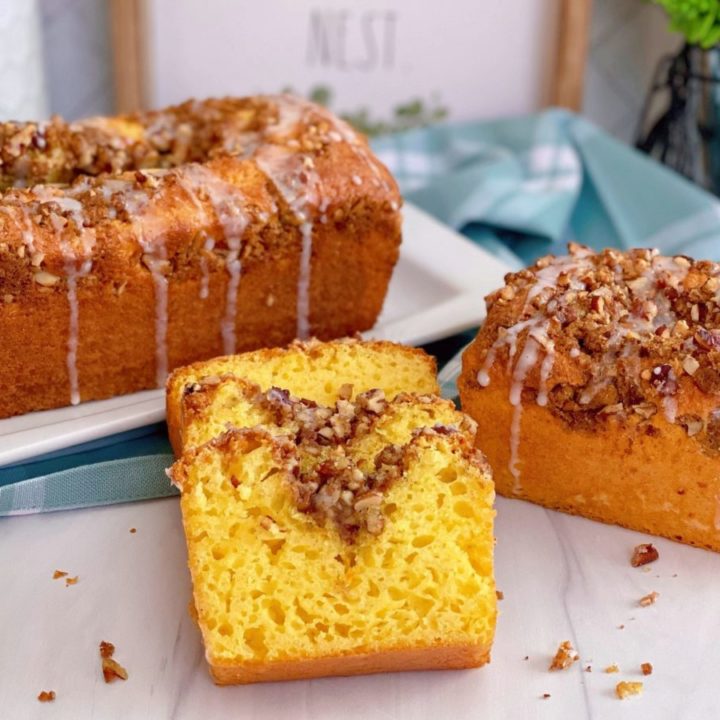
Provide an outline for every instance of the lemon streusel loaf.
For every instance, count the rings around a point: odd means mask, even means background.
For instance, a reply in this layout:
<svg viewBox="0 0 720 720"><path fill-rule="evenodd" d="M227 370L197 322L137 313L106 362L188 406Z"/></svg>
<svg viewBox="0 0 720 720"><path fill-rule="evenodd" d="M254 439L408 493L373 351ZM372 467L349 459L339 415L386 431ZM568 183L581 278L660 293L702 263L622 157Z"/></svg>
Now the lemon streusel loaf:
<svg viewBox="0 0 720 720"><path fill-rule="evenodd" d="M720 551L720 264L681 257L663 257L649 250L595 252L573 245L567 257L545 257L530 268L506 277L506 286L488 297L488 315L484 326L465 354L459 386L463 409L478 421L482 448L489 458L499 492L554 508Z"/></svg>
<svg viewBox="0 0 720 720"><path fill-rule="evenodd" d="M312 335L328 340L371 328L381 310L401 239L400 197L394 180L369 149L366 140L325 109L293 97L283 95L193 103L136 117L96 119L78 124L0 124L0 187L0 198L0 418L163 386L171 369L208 357L283 344Z"/></svg>
<svg viewBox="0 0 720 720"><path fill-rule="evenodd" d="M225 430L227 425L248 424L239 420L247 403L245 379L265 390L277 386L297 396L331 406L350 385L350 394L356 394L372 389L380 389L390 400L400 392L438 393L435 359L420 350L384 341L361 341L347 338L338 341L293 343L288 348L276 348L217 358L178 369L170 377L167 387L167 416L170 439L177 456L186 445L196 445ZM209 422L213 432L202 430L203 440L185 439L186 429L191 422L195 428Z"/></svg>
<svg viewBox="0 0 720 720"><path fill-rule="evenodd" d="M236 423L261 421L264 426L230 430L200 447L187 451L170 472L179 488L197 616L213 678L219 684L242 683L388 671L472 667L488 662L496 618L496 597L493 576L493 488L489 468L473 445L474 423L438 397L404 395L388 403L379 390L371 390L328 407L273 389L248 397L248 407L255 407Z"/></svg>

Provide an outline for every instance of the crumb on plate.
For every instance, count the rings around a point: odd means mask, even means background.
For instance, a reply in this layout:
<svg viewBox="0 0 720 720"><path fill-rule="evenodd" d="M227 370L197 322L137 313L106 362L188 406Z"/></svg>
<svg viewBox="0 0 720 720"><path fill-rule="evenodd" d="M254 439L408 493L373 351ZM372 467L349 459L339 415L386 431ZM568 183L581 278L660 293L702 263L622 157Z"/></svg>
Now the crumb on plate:
<svg viewBox="0 0 720 720"><path fill-rule="evenodd" d="M56 694L54 690L47 691L43 690L38 694L37 699L41 702L51 702L55 700Z"/></svg>

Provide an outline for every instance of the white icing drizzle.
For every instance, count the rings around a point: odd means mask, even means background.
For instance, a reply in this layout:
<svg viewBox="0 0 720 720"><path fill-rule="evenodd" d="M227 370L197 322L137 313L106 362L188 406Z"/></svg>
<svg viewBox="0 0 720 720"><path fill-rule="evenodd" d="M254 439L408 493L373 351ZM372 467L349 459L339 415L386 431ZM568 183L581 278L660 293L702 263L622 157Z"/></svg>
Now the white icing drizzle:
<svg viewBox="0 0 720 720"><path fill-rule="evenodd" d="M298 338L305 339L310 336L310 294L313 224L313 206L317 207L320 202L320 178L314 168L313 158L310 154L294 151L283 145L267 144L257 148L254 156L258 166L273 183L280 194L293 212L298 222L301 236L301 245L297 289L297 322L296 333ZM286 135L296 127L308 108L292 97L282 96L275 100L278 106L279 118L275 130L279 136Z"/></svg>
<svg viewBox="0 0 720 720"><path fill-rule="evenodd" d="M64 252L65 270L67 277L69 310L70 308L68 342L67 363L70 388L71 404L76 405L80 403L79 378L77 364L77 355L79 344L79 303L77 293L77 286L78 280L87 276L92 268L92 259L87 256L92 250L84 249L85 258L81 260L78 268L78 259L69 247L65 246ZM86 230L82 236L92 236L94 245L94 234Z"/></svg>
<svg viewBox="0 0 720 720"><path fill-rule="evenodd" d="M226 293L226 304L225 313L221 322L221 333L223 340L223 349L225 354L235 353L236 340L237 300L242 268L241 254L243 234L250 220L245 210L246 199L240 188L223 180L203 165L190 164L177 173L183 176L183 184L191 189L193 193L200 189L205 193L222 228L228 248L226 267L229 277ZM214 239L206 238L204 249L211 251L214 246ZM207 286L201 286L201 294L207 291Z"/></svg>
<svg viewBox="0 0 720 720"><path fill-rule="evenodd" d="M50 219L63 256L67 287L69 316L66 363L70 389L70 401L72 405L78 405L81 399L79 387L79 375L77 365L77 358L79 343L79 317L78 280L88 276L92 269L92 253L95 243L95 231L84 227L84 214L82 204L74 198L65 196L54 196L48 192L35 192L41 203L53 203L63 212L71 217L79 234L81 253L77 254L71 243L63 238L63 231L67 223L65 218L56 214L51 214Z"/></svg>
<svg viewBox="0 0 720 720"><path fill-rule="evenodd" d="M386 193L393 193L391 185L381 171L378 162L369 152L366 145L362 143L358 135L348 123L328 113L324 113L325 116L335 129L327 134L329 138L337 142L343 140L350 146L353 151L367 166L370 170L373 176L373 184L377 187L382 187ZM397 211L398 205L396 201L391 201L391 206L393 211ZM358 184L353 177L354 183Z"/></svg>
<svg viewBox="0 0 720 720"><path fill-rule="evenodd" d="M555 357L555 346L553 341L548 338L544 347L545 351L545 356L542 362L540 370L540 378L538 391L536 401L539 406L544 407L547 405L548 397L548 380L554 367Z"/></svg>
<svg viewBox="0 0 720 720"><path fill-rule="evenodd" d="M542 313L537 313L530 307L534 300L548 290L556 291L561 274L567 274L569 281L562 292L581 291L586 287L580 278L583 271L592 269L592 251L582 248L569 256L556 258L551 264L535 272L536 280L527 293L523 314L533 313L530 317L506 329L502 328L498 337L488 350L484 362L477 374L477 382L482 387L488 387L491 381L489 372L501 347L508 347L508 364L512 364L521 332L528 331L521 353L514 366L510 388L510 404L514 407L510 429L510 454L509 469L515 481L514 492L520 492L519 450L522 409L522 396L525 380L537 363L540 346L544 350L536 401L542 408L548 403L548 386L555 362L555 345L548 335L550 320ZM640 278L632 283L633 296L641 301L653 300L657 310L647 316L629 315L613 325L606 353L598 367L608 369L605 373L592 378L578 400L582 404L589 404L598 393L613 381L618 359L635 359L635 346L627 341L637 339L644 334L652 334L658 328L672 324L675 319L670 301L658 288L660 280L676 289L683 282L688 268L671 258L660 257L655 250L650 266ZM678 412L676 396L668 395L661 400L665 416L669 423L674 423ZM562 305L554 299L547 303L547 310L562 319ZM604 299L610 296L609 288L600 288L592 294ZM615 266L616 281L622 283L622 268ZM581 356L580 348L573 348L569 354L572 359Z"/></svg>
<svg viewBox="0 0 720 720"><path fill-rule="evenodd" d="M168 356L167 343L168 321L168 281L165 273L168 267L167 250L164 233L160 230L147 232L152 220L148 215L149 198L146 191L129 188L122 195L123 204L130 217L133 228L138 241L144 252L143 263L150 271L154 289L155 303L155 337L156 383L157 387L163 387L168 374Z"/></svg>
<svg viewBox="0 0 720 720"><path fill-rule="evenodd" d="M209 294L209 287L210 277L209 266L206 254L213 252L215 242L213 237L206 234L204 234L204 239L203 248L204 252L201 256L200 260L201 268L201 283L199 297L204 300L208 298Z"/></svg>
<svg viewBox="0 0 720 720"><path fill-rule="evenodd" d="M519 459L520 432L522 408L522 394L525 378L535 365L538 354L539 343L533 335L528 335L522 351L515 365L513 372L509 396L510 402L514 409L511 427L509 469L515 481L513 490L516 494L521 491L520 480L520 472L518 467Z"/></svg>
<svg viewBox="0 0 720 720"><path fill-rule="evenodd" d="M520 333L531 325L536 320L534 318L517 323L506 330L495 342L489 349L482 367L477 375L477 381L483 387L487 387L490 383L489 370L493 364L498 350L504 346L508 346L510 360L515 356L517 345L517 339Z"/></svg>
<svg viewBox="0 0 720 720"><path fill-rule="evenodd" d="M669 423L674 424L677 416L677 397L669 395L663 398L663 407L664 413L666 418Z"/></svg>
<svg viewBox="0 0 720 720"><path fill-rule="evenodd" d="M207 260L206 253L211 252L214 247L214 240L203 231L203 244L202 251L200 255L201 279L199 297L204 301L209 295L209 265ZM201 225L206 226L208 219L204 207L194 189L184 180L183 173L179 172L174 175L178 185L184 190L197 212Z"/></svg>

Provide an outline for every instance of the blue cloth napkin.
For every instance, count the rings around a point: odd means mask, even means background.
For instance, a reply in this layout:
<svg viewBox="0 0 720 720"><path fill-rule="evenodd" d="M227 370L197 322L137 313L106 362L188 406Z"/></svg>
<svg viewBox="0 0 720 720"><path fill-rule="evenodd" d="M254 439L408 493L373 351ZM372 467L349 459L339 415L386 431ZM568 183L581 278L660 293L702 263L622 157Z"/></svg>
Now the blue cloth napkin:
<svg viewBox="0 0 720 720"><path fill-rule="evenodd" d="M498 121L435 126L375 140L373 147L397 178L405 197L517 268L548 252L563 253L570 239L598 249L609 246L626 248L635 246L658 247L664 254L683 254L712 259L720 259L720 201L669 170L614 139L576 115L555 109L532 116ZM172 462L163 427L110 437L90 447L77 448L15 467L0 469L0 516L165 496L173 492L162 469ZM452 396L457 367L451 365L441 374L446 394ZM453 352L444 355L437 345L431 348L445 362Z"/></svg>

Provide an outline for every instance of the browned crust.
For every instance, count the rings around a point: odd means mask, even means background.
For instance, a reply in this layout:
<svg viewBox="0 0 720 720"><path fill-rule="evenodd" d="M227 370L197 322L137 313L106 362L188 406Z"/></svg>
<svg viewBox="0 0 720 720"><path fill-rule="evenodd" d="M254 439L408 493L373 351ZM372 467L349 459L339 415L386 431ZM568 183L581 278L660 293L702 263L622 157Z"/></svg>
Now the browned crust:
<svg viewBox="0 0 720 720"><path fill-rule="evenodd" d="M526 499L544 506L709 549L720 551L720 478L716 453L707 451L701 442L688 436L683 427L668 422L662 412L647 420L637 416L608 416L589 429L570 425L551 411L536 404L534 390L524 391L519 440L519 482L509 472L511 428L513 409L509 401L510 378L502 367L492 368L489 387L479 387L476 377L484 351L474 343L466 352L458 385L463 409L478 422L477 441L491 464L497 491L504 496ZM679 395L679 414L695 408L698 398L691 393Z"/></svg>
<svg viewBox="0 0 720 720"><path fill-rule="evenodd" d="M385 672L456 669L478 667L490 662L490 645L440 644L432 647L398 647L380 652L360 652L347 655L274 661L270 663L242 664L228 663L209 657L210 673L216 684L223 685L306 679L333 676L347 676Z"/></svg>
<svg viewBox="0 0 720 720"><path fill-rule="evenodd" d="M183 447L183 397L185 388L203 377L228 374L232 375L234 356L221 356L211 360L198 362L179 368L172 373L167 381L166 410L169 437L176 455L180 455ZM323 343L311 342L295 342L286 347L265 348L253 352L248 359L258 365L294 352L301 352L318 359L322 358L335 347L344 344L356 344L366 351L380 353L387 352L400 357L412 358L427 365L429 374L437 376L437 360L420 349L401 345L387 341L375 340L363 341L347 338ZM353 382L348 377L347 382Z"/></svg>
<svg viewBox="0 0 720 720"><path fill-rule="evenodd" d="M155 387L155 287L137 231L122 205L122 195L103 196L108 177L82 178L71 188L42 188L43 195L76 199L81 205L85 223L82 231L71 213L54 203L39 204L33 190L9 190L0 201L0 384L5 389L0 400L0 418L69 404L70 386L67 362L70 317L65 244L81 256L82 240L95 233L91 272L77 280L79 315L78 375L81 400L99 399ZM267 143L297 142L301 150L312 156L326 205L308 208L314 222L310 290L310 331L325 340L371 328L379 314L398 253L400 238L399 193L390 175L371 154L364 158L365 140L359 138L355 147L343 139L305 143L313 128L331 128L332 121L326 110L307 104L305 117L292 135L278 138L262 113L256 119L257 133L267 132ZM222 353L221 327L229 279L223 258L229 246L207 198L199 198L210 220L203 225L180 183L188 167L183 165L158 178L145 174L124 176L134 193L147 194L155 218L151 229L144 228L146 242L159 241L167 250L168 310L168 369ZM235 326L237 352L286 343L296 336L297 282L302 242L297 217L253 159L217 155L208 145L203 167L244 194L244 209L250 220L242 238L242 271ZM210 291L207 300L199 300L203 262L208 266ZM25 211L29 214L34 253L27 251L24 233ZM215 240L214 252L203 249L203 232ZM124 123L107 120L114 133ZM39 281L49 274L57 279L50 285Z"/></svg>

